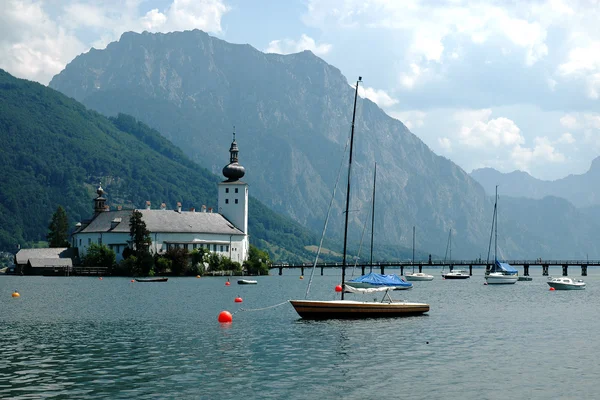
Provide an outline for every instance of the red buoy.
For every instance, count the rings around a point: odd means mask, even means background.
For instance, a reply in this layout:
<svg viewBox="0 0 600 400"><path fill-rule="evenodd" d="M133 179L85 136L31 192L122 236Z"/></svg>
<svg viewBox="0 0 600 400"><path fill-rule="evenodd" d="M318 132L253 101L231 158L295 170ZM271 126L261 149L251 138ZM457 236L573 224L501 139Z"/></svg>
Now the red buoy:
<svg viewBox="0 0 600 400"><path fill-rule="evenodd" d="M342 290L343 290L341 285L337 285L335 288L335 291L338 292L342 292Z"/></svg>
<svg viewBox="0 0 600 400"><path fill-rule="evenodd" d="M99 276L99 280L102 280L104 278L100 277Z"/></svg>
<svg viewBox="0 0 600 400"><path fill-rule="evenodd" d="M239 303L243 302L243 299L240 297L236 297L234 300L234 302Z"/></svg>
<svg viewBox="0 0 600 400"><path fill-rule="evenodd" d="M228 280L225 284L225 286L230 286L230 282Z"/></svg>
<svg viewBox="0 0 600 400"><path fill-rule="evenodd" d="M133 279L129 282L135 282L135 280Z"/></svg>
<svg viewBox="0 0 600 400"><path fill-rule="evenodd" d="M230 312L226 311L222 311L219 315L218 317L218 321L221 323L231 323L232 321L232 315Z"/></svg>
<svg viewBox="0 0 600 400"><path fill-rule="evenodd" d="M551 288L548 290L553 291L556 289L554 287L549 287Z"/></svg>

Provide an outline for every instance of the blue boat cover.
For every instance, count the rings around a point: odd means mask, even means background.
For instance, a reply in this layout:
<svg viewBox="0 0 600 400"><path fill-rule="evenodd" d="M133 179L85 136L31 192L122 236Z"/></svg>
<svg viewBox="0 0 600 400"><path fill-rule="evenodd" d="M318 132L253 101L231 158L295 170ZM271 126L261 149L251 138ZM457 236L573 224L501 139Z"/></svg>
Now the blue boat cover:
<svg viewBox="0 0 600 400"><path fill-rule="evenodd" d="M518 273L518 271L507 263L503 263L496 260L496 270L503 271L511 275L514 275Z"/></svg>
<svg viewBox="0 0 600 400"><path fill-rule="evenodd" d="M405 287L411 287L412 283L404 281L403 279L394 274L386 274L386 275L374 273L370 273L349 281L349 282L366 283L376 286Z"/></svg>

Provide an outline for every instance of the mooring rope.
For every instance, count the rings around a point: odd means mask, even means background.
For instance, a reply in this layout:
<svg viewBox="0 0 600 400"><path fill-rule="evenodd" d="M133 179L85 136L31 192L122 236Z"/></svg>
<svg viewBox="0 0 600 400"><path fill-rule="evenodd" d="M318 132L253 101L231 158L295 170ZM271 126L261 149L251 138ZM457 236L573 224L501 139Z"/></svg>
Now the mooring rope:
<svg viewBox="0 0 600 400"><path fill-rule="evenodd" d="M288 303L290 301L288 300L285 301L274 305L261 308L251 309L249 309L241 308L233 313L234 314L238 312L245 311L253 312L254 311L260 311L268 309L275 308Z"/></svg>

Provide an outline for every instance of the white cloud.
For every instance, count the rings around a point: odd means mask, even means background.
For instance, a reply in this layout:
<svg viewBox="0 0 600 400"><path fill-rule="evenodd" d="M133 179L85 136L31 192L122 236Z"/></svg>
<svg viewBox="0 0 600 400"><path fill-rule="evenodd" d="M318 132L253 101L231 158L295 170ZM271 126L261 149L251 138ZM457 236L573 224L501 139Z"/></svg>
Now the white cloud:
<svg viewBox="0 0 600 400"><path fill-rule="evenodd" d="M574 48L569 52L567 61L559 65L558 69L558 73L566 78L581 79L586 82L586 88L588 97L592 99L598 99L600 96L600 40L590 42L588 45Z"/></svg>
<svg viewBox="0 0 600 400"><path fill-rule="evenodd" d="M387 40L409 43L402 57L403 63L409 67L399 73L399 84L409 88L416 86L425 76L417 71L427 69L432 63L439 65L457 59L455 44L465 38L475 44L480 44L494 40L494 44L507 42L515 48L522 51L524 65L531 66L548 55L547 34L548 28L566 14L572 11L564 2L551 0L544 6L539 6L535 3L517 3L474 2L450 0L432 2L423 0L397 1L385 0L348 0L342 1L308 0L308 13L303 17L306 23L329 31L334 27L342 29L376 29L383 30ZM513 50L501 43L498 51L509 53Z"/></svg>
<svg viewBox="0 0 600 400"><path fill-rule="evenodd" d="M416 129L422 127L424 123L427 113L417 110L411 110L413 111L394 112L394 111L387 113L394 118L395 118L404 123L405 126L410 130Z"/></svg>
<svg viewBox="0 0 600 400"><path fill-rule="evenodd" d="M538 164L546 162L557 163L565 162L565 156L556 150L547 137L536 137L534 140L534 148L528 148L517 145L514 147L511 153L511 157L518 168L522 170L528 171L532 163L533 164Z"/></svg>
<svg viewBox="0 0 600 400"><path fill-rule="evenodd" d="M274 40L270 42L268 47L264 51L267 53L287 54L300 52L308 49L317 55L324 55L330 52L332 45L325 43L317 44L314 39L303 33L298 41L290 39Z"/></svg>
<svg viewBox="0 0 600 400"><path fill-rule="evenodd" d="M54 22L44 10L41 3L35 3L28 1L9 0L3 4L3 8L0 14L0 68L4 69L18 77L48 83L51 77L62 70L65 64L82 51L86 50L86 46L67 30Z"/></svg>
<svg viewBox="0 0 600 400"><path fill-rule="evenodd" d="M110 0L99 2L92 0L71 0L59 3L30 0L8 0L2 3L3 8L0 14L0 67L19 77L35 80L45 84L78 54L88 50L91 46L102 48L110 42L118 39L123 32L136 31L169 32L196 28L211 32L221 32L221 18L230 9L220 0L169 0L168 5L162 12L156 9L145 12L140 10L144 2L140 0L128 0L122 1ZM44 7L54 7L52 15Z"/></svg>
<svg viewBox="0 0 600 400"><path fill-rule="evenodd" d="M570 114L568 114L560 118L560 122L562 126L568 129L576 129L578 128L578 124L577 119L574 115Z"/></svg>
<svg viewBox="0 0 600 400"><path fill-rule="evenodd" d="M359 86L359 95L364 98L367 98L375 103L379 106L383 108L390 107L398 103L397 99L391 97L388 93L383 90L377 90L369 87Z"/></svg>
<svg viewBox="0 0 600 400"><path fill-rule="evenodd" d="M452 143L450 139L446 137L440 137L442 138L438 138L438 143L441 148L444 152L448 153L452 152Z"/></svg>
<svg viewBox="0 0 600 400"><path fill-rule="evenodd" d="M489 120L492 112L489 108L484 110L466 111L459 112L454 116L457 120L463 122L459 132L459 140L463 145L474 148L485 148L492 147L496 148L513 146L522 144L525 140L518 126L511 120L507 118L501 117Z"/></svg>
<svg viewBox="0 0 600 400"><path fill-rule="evenodd" d="M563 133L558 140L557 143L562 144L573 144L575 141L575 139L572 134L567 132L568 133Z"/></svg>

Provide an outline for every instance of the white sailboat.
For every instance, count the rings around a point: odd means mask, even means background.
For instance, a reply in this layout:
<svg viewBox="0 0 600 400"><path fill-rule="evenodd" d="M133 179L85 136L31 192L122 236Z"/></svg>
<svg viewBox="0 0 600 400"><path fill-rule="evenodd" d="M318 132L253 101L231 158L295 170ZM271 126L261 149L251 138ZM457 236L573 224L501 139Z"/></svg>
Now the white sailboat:
<svg viewBox="0 0 600 400"><path fill-rule="evenodd" d="M445 272L445 264L442 268L442 278L445 279L458 280L469 279L470 277L469 273L465 270L459 269L453 269L448 272ZM450 229L449 234L447 247L445 256L444 261L445 263L446 257L449 251L449 257L450 263L452 259L451 253L452 247L451 241L452 233L452 229Z"/></svg>
<svg viewBox="0 0 600 400"><path fill-rule="evenodd" d="M494 241L495 245L494 254L494 264L490 265L489 260L489 248L488 251L488 258L485 279L488 284L515 284L518 280L518 271L507 263L499 262L497 256L497 237L498 215L498 210L497 206L498 200L497 186L496 185L495 204L494 209L493 224L492 226L494 234Z"/></svg>
<svg viewBox="0 0 600 400"><path fill-rule="evenodd" d="M429 304L393 301L388 293L393 289L389 287L359 289L345 286L341 292L341 300L289 300L292 305L301 318L308 319L356 319L386 317L397 317L422 314L428 312L430 308ZM350 141L345 213L345 224L342 269L342 286L345 282L348 221L350 194L351 170L352 163L354 132L358 86L362 79L360 76L356 83ZM346 291L357 293L371 293L381 291L385 293L383 299L379 302L352 301L343 299Z"/></svg>
<svg viewBox="0 0 600 400"><path fill-rule="evenodd" d="M415 262L415 226L413 226L413 242L412 265L412 272L405 273L405 279L408 281L429 281L433 280L434 276L432 275L421 272L415 272L414 266Z"/></svg>

